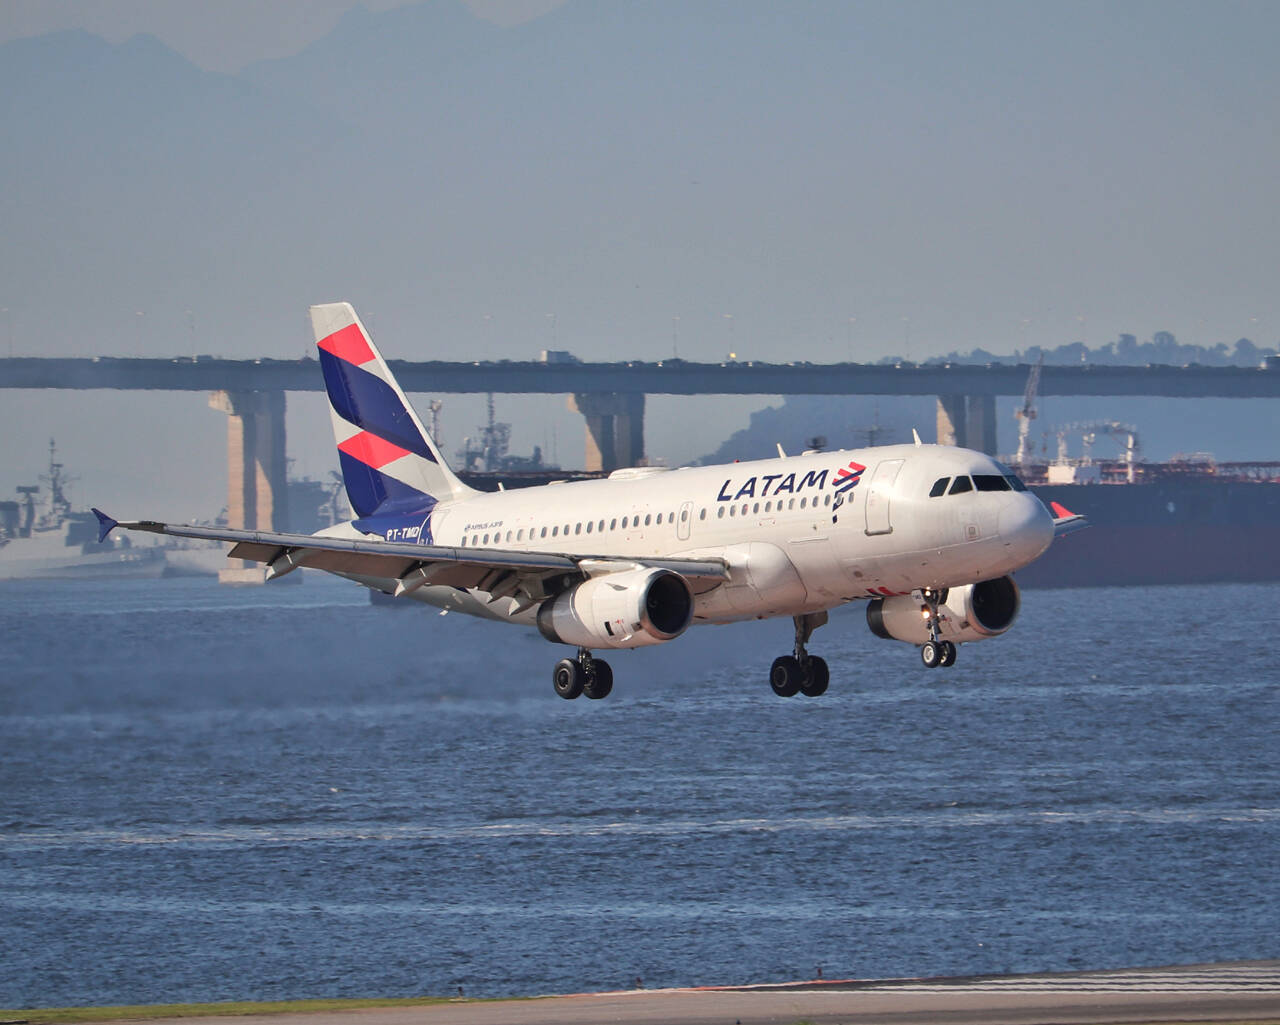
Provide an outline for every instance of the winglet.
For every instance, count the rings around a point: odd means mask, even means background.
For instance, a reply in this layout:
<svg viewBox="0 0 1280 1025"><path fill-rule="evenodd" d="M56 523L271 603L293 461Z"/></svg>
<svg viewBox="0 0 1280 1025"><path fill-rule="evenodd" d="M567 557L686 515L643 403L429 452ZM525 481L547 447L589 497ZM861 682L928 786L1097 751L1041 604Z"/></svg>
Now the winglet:
<svg viewBox="0 0 1280 1025"><path fill-rule="evenodd" d="M919 434L917 430L913 427L912 433L914 441L915 447L922 447L922 441Z"/></svg>
<svg viewBox="0 0 1280 1025"><path fill-rule="evenodd" d="M1085 516L1073 513L1060 503L1051 500L1049 504L1053 516L1054 532L1055 538L1090 526L1089 522Z"/></svg>
<svg viewBox="0 0 1280 1025"><path fill-rule="evenodd" d="M112 518L97 508L92 508L92 512L97 518L99 525L98 543L103 543L114 528L118 525L118 521Z"/></svg>

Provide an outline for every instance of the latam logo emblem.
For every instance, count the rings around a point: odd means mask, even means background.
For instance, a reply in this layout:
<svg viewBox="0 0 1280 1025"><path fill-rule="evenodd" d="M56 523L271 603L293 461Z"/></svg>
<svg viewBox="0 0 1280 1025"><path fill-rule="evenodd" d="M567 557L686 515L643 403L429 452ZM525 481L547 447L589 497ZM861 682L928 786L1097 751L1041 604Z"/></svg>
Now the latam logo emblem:
<svg viewBox="0 0 1280 1025"><path fill-rule="evenodd" d="M852 460L848 465L837 470L832 480L836 494L842 494L850 490L858 484L866 467Z"/></svg>

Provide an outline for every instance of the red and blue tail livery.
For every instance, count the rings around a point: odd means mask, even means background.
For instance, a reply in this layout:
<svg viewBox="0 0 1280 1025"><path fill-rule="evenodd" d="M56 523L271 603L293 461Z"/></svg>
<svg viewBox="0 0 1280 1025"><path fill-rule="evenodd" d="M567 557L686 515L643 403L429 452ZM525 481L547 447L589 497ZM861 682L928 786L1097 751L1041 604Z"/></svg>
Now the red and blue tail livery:
<svg viewBox="0 0 1280 1025"><path fill-rule="evenodd" d="M438 501L463 497L471 492L450 471L349 303L334 303L311 307L311 317L329 402L342 473L352 508L361 520L426 516Z"/></svg>

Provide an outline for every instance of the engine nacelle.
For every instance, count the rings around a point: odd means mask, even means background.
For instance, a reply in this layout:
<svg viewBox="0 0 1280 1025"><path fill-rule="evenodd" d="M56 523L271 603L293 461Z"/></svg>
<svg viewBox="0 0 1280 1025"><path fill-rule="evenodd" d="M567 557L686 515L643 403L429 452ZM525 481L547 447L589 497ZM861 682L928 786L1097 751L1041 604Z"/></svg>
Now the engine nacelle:
<svg viewBox="0 0 1280 1025"><path fill-rule="evenodd" d="M666 642L682 634L692 620L694 599L688 583L682 576L668 570L652 568L639 568L591 578L543 603L538 612L537 623L540 632L550 641L590 648L626 649Z"/></svg>
<svg viewBox="0 0 1280 1025"><path fill-rule="evenodd" d="M976 641L1000 635L1012 626L1020 608L1020 592L1012 577L1006 576L992 580L948 589L943 601L938 604L940 638L959 643ZM867 606L867 621L872 632L882 638L922 645L930 639L925 603L906 595L872 600Z"/></svg>

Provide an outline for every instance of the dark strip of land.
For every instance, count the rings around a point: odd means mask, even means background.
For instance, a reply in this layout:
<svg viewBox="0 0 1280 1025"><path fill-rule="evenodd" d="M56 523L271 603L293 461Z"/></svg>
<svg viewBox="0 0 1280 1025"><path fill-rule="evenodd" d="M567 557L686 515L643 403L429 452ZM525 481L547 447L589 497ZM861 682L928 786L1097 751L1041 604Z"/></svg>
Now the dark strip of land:
<svg viewBox="0 0 1280 1025"><path fill-rule="evenodd" d="M0 1011L0 1020L37 1023L139 1020L181 1025L233 1015L244 1025L344 1025L356 1018L365 1025L592 1025L607 1022L642 1025L788 1025L806 1021L815 1025L1105 1025L1128 1023L1216 1022L1255 1025L1280 1025L1280 962L1249 962L1143 970L947 979L848 980L753 986L586 994L514 1000L419 1000L317 1001Z"/></svg>

